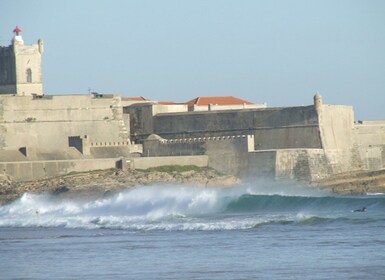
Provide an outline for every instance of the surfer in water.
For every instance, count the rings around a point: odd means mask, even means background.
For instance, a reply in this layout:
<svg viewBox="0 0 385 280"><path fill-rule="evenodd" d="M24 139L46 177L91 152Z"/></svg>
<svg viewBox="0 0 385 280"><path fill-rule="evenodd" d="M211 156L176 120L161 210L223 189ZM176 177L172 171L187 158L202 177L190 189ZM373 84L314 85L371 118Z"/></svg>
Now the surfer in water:
<svg viewBox="0 0 385 280"><path fill-rule="evenodd" d="M353 210L353 212L366 212L367 210L367 208L365 207L362 208Z"/></svg>

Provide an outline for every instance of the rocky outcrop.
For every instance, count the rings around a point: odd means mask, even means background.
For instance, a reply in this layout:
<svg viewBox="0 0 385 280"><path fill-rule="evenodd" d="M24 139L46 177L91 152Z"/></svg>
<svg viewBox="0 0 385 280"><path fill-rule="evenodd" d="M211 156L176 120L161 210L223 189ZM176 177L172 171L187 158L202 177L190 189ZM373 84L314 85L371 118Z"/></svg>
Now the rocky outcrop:
<svg viewBox="0 0 385 280"><path fill-rule="evenodd" d="M348 172L335 175L327 179L316 181L311 184L313 186L330 191L334 193L345 195L356 195L372 193L385 193L385 170L379 170L377 171L364 171Z"/></svg>
<svg viewBox="0 0 385 280"><path fill-rule="evenodd" d="M0 205L15 200L23 194L27 192L38 193L47 192L56 195L70 198L101 197L112 194L119 191L136 186L160 183L163 184L187 184L204 187L209 186L228 186L236 184L240 182L238 178L226 175L222 175L212 169L207 168L197 171L194 170L182 172L165 172L153 171L149 172L130 170L125 171L112 169L110 170L102 170L83 173L70 174L58 177L41 180L25 182L12 182L10 178L6 176L0 177Z"/></svg>

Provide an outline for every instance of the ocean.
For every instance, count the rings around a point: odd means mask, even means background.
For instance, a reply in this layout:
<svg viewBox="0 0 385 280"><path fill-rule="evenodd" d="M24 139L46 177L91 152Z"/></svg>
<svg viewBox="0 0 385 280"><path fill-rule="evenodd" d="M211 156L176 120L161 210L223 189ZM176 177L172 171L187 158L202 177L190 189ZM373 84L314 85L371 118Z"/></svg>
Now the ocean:
<svg viewBox="0 0 385 280"><path fill-rule="evenodd" d="M26 193L19 199L9 204L0 206L0 279L385 279L385 194L370 194L363 196L339 196L310 188L261 182L253 182L230 188L207 188L177 185L153 185L134 188L100 199L64 199L59 196ZM368 210L363 212L353 212L364 207Z"/></svg>

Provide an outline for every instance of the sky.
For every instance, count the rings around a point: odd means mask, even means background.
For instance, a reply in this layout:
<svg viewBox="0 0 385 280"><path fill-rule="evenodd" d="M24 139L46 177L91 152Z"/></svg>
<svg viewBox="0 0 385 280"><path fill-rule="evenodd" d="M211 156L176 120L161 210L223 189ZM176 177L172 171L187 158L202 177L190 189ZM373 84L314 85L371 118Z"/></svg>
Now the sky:
<svg viewBox="0 0 385 280"><path fill-rule="evenodd" d="M22 35L25 44L35 44L40 37L44 39L43 70L44 93L48 95L65 94L86 94L90 91L101 93L112 93L124 96L143 96L151 100L185 102L200 96L235 96L256 103L266 102L269 107L312 105L315 92L322 94L324 103L353 106L356 120L368 120L385 119L385 1L379 0L280 0L185 0L114 0L68 0L64 1L44 0L0 0L0 45L9 46L16 24L23 30Z"/></svg>

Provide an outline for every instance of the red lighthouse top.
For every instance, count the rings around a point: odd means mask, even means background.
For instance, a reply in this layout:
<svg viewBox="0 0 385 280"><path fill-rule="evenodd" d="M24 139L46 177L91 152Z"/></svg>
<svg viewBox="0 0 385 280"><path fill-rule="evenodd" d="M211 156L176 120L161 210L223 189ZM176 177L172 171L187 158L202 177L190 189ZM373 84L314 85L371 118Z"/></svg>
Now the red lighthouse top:
<svg viewBox="0 0 385 280"><path fill-rule="evenodd" d="M21 33L22 31L17 25L16 28L12 31L15 33L17 34L15 35L19 35L20 31Z"/></svg>

